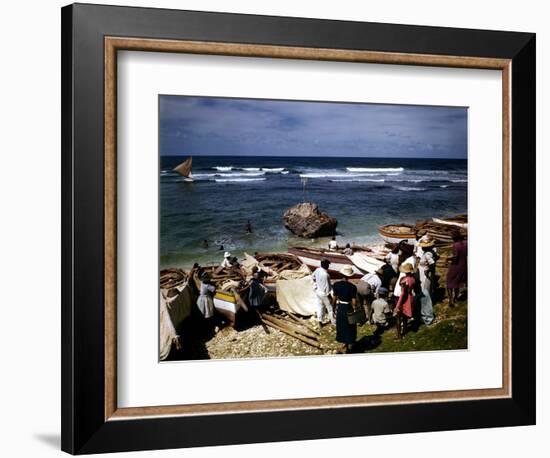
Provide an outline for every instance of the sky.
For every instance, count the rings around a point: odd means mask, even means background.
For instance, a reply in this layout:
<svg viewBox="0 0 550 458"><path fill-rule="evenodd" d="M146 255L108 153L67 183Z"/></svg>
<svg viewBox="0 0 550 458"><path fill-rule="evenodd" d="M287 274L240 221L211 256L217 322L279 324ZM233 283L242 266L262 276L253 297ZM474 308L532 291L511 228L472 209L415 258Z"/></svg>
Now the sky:
<svg viewBox="0 0 550 458"><path fill-rule="evenodd" d="M160 95L159 100L160 155L273 156L369 157L404 158L448 158L465 159L467 155L467 109L463 107L448 107L271 100L180 96Z"/></svg>

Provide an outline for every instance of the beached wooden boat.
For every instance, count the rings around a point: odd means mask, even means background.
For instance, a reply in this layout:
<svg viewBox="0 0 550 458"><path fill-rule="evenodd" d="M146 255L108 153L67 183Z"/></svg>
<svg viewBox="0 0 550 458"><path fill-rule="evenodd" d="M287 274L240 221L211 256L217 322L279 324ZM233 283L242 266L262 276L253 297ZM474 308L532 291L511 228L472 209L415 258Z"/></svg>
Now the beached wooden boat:
<svg viewBox="0 0 550 458"><path fill-rule="evenodd" d="M468 219L467 214L457 215L452 217L444 218L432 218L433 222L446 225L453 226L466 229L468 225Z"/></svg>
<svg viewBox="0 0 550 458"><path fill-rule="evenodd" d="M194 180L192 174L192 157L188 157L187 159L175 167L173 170L181 175L185 178L184 181L189 182L193 182Z"/></svg>
<svg viewBox="0 0 550 458"><path fill-rule="evenodd" d="M220 271L219 267L216 266L202 267L199 271L195 272L193 278L198 291L200 288L200 276L203 272L207 272L211 275L212 282L216 287L216 292L214 298L214 306L217 312L223 316L228 321L231 326L235 325L237 312L242 308L248 309L246 305L242 299L240 294L245 294L247 288L244 275L235 270L224 269Z"/></svg>
<svg viewBox="0 0 550 458"><path fill-rule="evenodd" d="M302 267L303 263L298 257L292 254L286 253L257 253L253 256L260 264L267 267L271 270L277 273L280 273L286 270L297 270Z"/></svg>
<svg viewBox="0 0 550 458"><path fill-rule="evenodd" d="M400 223L402 224L390 224L379 227L379 233L382 237L387 243L398 243L402 241L414 241L416 238L416 231L415 226L408 224Z"/></svg>
<svg viewBox="0 0 550 458"><path fill-rule="evenodd" d="M168 268L160 270L160 289L166 289L175 288L182 285L188 281L188 274L184 270L177 268Z"/></svg>
<svg viewBox="0 0 550 458"><path fill-rule="evenodd" d="M310 273L309 269L300 258L293 254L285 253L256 253L254 257L258 263L258 266L267 273L267 277L264 280L264 284L270 292L276 292L276 281L286 274L287 280L288 277L299 278Z"/></svg>
<svg viewBox="0 0 550 458"><path fill-rule="evenodd" d="M356 266L354 264L350 258L341 252L305 247L289 247L288 252L296 256L313 271L320 266L321 259L326 259L330 262L329 271L332 278L341 278L340 270L346 265L350 265L354 270L354 274L353 278L361 278L365 273Z"/></svg>
<svg viewBox="0 0 550 458"><path fill-rule="evenodd" d="M462 227L434 222L435 221L425 221L417 224L417 230L425 232L427 236L433 240L436 245L449 245L453 243L453 236L458 232L467 238L467 229Z"/></svg>

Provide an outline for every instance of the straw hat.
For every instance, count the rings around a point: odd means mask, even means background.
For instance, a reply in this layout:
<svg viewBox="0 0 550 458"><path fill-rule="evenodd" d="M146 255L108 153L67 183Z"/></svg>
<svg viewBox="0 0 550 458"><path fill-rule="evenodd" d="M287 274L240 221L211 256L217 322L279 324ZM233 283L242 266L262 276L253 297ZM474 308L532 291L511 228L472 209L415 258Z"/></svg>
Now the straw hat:
<svg viewBox="0 0 550 458"><path fill-rule="evenodd" d="M422 241L418 242L417 246L421 248L429 248L434 246L434 241L432 240L424 240L426 241Z"/></svg>
<svg viewBox="0 0 550 458"><path fill-rule="evenodd" d="M400 268L400 272L405 273L412 273L414 272L414 268L411 264L407 263L403 263Z"/></svg>
<svg viewBox="0 0 550 458"><path fill-rule="evenodd" d="M341 274L347 277L350 277L354 275L354 273L353 268L349 265L345 265L340 271Z"/></svg>
<svg viewBox="0 0 550 458"><path fill-rule="evenodd" d="M228 258L231 257L231 253L227 251L224 253L224 258Z"/></svg>

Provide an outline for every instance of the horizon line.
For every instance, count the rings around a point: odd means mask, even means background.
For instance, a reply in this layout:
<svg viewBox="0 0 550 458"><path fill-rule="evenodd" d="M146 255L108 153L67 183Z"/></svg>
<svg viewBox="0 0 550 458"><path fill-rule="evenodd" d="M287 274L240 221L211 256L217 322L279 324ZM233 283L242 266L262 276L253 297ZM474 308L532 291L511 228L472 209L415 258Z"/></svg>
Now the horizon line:
<svg viewBox="0 0 550 458"><path fill-rule="evenodd" d="M370 156L340 156L342 155L334 156L307 156L269 155L255 154L257 155L221 154L191 154L159 154L159 156L166 157L208 157L245 157L249 158L258 157L285 158L332 158L355 159L361 158L362 159L370 159L368 158L377 159L426 159L431 160L435 159L440 160L466 160L469 158L449 157L424 157L420 156L400 157Z"/></svg>

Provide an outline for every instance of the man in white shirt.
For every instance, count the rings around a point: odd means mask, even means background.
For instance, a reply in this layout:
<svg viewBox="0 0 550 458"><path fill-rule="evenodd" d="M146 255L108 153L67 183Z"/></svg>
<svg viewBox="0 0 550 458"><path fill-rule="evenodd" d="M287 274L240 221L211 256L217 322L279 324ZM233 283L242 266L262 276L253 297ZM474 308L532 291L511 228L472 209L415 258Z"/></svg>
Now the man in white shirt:
<svg viewBox="0 0 550 458"><path fill-rule="evenodd" d="M338 247L335 236L334 235L328 245L329 250L333 251L337 251Z"/></svg>
<svg viewBox="0 0 550 458"><path fill-rule="evenodd" d="M328 272L328 268L330 264L328 260L324 259L321 262L321 266L314 271L312 275L315 287L315 291L317 298L317 319L320 325L322 325L324 320L324 313L326 308L331 324L335 324L335 318L332 303L330 299L331 289L330 276Z"/></svg>

